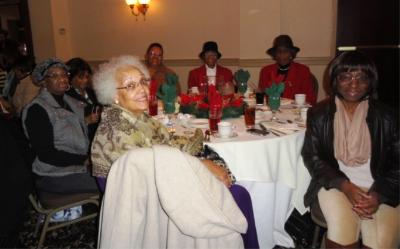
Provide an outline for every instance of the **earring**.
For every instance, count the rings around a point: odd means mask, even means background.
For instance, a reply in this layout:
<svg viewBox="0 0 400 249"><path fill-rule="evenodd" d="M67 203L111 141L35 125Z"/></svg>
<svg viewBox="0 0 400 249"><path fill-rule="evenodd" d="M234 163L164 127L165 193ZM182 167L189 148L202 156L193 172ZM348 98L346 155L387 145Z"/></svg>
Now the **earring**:
<svg viewBox="0 0 400 249"><path fill-rule="evenodd" d="M119 101L118 100L114 100L114 103L118 105L119 103Z"/></svg>

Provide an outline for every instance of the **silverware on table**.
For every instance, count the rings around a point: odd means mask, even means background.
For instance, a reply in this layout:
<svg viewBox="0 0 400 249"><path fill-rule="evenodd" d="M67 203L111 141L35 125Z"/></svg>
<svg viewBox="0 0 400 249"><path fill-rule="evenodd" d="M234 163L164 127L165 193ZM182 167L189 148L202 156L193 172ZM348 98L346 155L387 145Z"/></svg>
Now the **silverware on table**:
<svg viewBox="0 0 400 249"><path fill-rule="evenodd" d="M262 129L251 128L246 130L247 132L252 134L257 135L265 136L269 134L269 131Z"/></svg>
<svg viewBox="0 0 400 249"><path fill-rule="evenodd" d="M265 127L262 123L259 123L259 125L261 128L263 130L267 132L270 132L276 136L281 137L279 136L287 135L287 134L281 131L271 128L267 129L269 128Z"/></svg>

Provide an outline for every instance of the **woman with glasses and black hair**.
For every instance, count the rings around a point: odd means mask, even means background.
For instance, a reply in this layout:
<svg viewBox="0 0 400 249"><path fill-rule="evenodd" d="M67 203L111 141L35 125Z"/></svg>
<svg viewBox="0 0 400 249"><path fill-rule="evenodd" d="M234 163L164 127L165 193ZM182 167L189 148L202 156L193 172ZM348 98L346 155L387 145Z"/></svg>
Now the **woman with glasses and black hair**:
<svg viewBox="0 0 400 249"><path fill-rule="evenodd" d="M332 98L319 103L308 111L306 136L302 152L303 159L312 177L310 185L304 199L306 207L318 202L328 225L326 248L360 248L359 244L360 232L362 239L362 248L396 248L399 244L399 178L399 131L397 114L379 102L376 95L378 80L377 70L373 62L363 54L357 51L343 53L330 63L330 85L332 89Z"/></svg>
<svg viewBox="0 0 400 249"><path fill-rule="evenodd" d="M36 156L32 165L32 170L35 175L35 184L38 195L42 202L46 200L45 196L50 196L58 195L65 196L80 193L97 194L98 190L95 180L90 175L88 168L88 156L89 142L87 134L87 128L84 120L83 107L79 102L64 93L70 88L68 80L68 68L61 60L54 58L50 58L38 64L33 71L32 76L37 82L42 82L42 88L38 95L23 110L22 115L22 119L24 131ZM63 211L57 212L52 219L54 221L63 221L78 218L82 213L82 208L79 206Z"/></svg>
<svg viewBox="0 0 400 249"><path fill-rule="evenodd" d="M91 87L92 75L92 70L89 64L84 60L80 58L73 58L66 62L66 64L69 68L69 80L71 87L66 93L66 94L79 101L84 107L85 121L88 127L88 132L89 140L92 141L97 128L101 111L101 107L97 100L94 92Z"/></svg>

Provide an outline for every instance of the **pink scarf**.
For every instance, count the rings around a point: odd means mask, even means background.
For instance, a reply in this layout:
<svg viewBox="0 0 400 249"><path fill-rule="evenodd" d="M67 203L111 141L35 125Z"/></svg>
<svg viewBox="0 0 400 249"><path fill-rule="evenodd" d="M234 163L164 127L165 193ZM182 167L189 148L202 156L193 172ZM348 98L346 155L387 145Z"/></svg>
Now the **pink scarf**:
<svg viewBox="0 0 400 249"><path fill-rule="evenodd" d="M351 120L341 100L336 96L335 101L337 111L336 111L334 119L334 144L335 158L342 161L346 165L352 167L363 165L367 162L371 154L371 140L369 131L366 120L368 109L368 101L366 100L359 103Z"/></svg>

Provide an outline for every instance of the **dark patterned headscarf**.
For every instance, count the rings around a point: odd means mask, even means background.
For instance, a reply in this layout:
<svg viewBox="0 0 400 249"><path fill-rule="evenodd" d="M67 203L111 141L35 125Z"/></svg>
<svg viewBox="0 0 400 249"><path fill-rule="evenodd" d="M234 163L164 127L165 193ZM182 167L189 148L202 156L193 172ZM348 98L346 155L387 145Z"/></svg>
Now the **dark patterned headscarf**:
<svg viewBox="0 0 400 249"><path fill-rule="evenodd" d="M67 71L69 70L68 66L65 64L64 63L64 62L57 58L49 58L36 65L32 73L32 78L35 84L43 81L46 76L49 69L53 67L59 67L64 69Z"/></svg>

